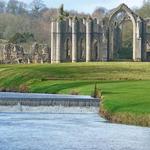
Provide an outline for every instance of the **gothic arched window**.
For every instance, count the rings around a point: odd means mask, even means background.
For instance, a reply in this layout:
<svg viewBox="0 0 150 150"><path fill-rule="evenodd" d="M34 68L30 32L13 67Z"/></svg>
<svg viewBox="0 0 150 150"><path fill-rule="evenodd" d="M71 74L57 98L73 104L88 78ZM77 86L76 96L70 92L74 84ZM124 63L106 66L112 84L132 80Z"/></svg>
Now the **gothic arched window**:
<svg viewBox="0 0 150 150"><path fill-rule="evenodd" d="M80 59L84 59L85 57L85 43L83 39L81 39L80 44Z"/></svg>
<svg viewBox="0 0 150 150"><path fill-rule="evenodd" d="M94 60L97 60L98 58L98 42L99 41L95 40L93 45L94 51Z"/></svg>
<svg viewBox="0 0 150 150"><path fill-rule="evenodd" d="M67 39L65 43L66 51L66 57L67 59L71 59L71 43L70 39Z"/></svg>

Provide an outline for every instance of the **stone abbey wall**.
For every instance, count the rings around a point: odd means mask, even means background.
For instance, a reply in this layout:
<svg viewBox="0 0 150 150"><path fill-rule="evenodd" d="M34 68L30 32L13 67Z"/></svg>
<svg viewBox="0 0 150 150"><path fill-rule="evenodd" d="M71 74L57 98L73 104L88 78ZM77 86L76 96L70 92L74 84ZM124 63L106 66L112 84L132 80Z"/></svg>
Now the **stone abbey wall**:
<svg viewBox="0 0 150 150"><path fill-rule="evenodd" d="M34 43L31 47L31 52L26 52L25 48L23 46L15 44L9 43L5 44L4 43L2 50L2 56L1 63L8 64L18 64L22 63L26 64L33 63L43 63L52 61L50 59L50 49L47 44L42 44Z"/></svg>
<svg viewBox="0 0 150 150"><path fill-rule="evenodd" d="M83 61L81 62L96 61L101 61L106 60L107 56L107 55L106 51L104 47L106 46L104 42L106 37L105 37L103 25L99 20L90 18L84 18L82 19L74 17L75 18L66 18L63 20L52 21L51 24L51 57L52 55L51 62L53 63L64 62L68 61L73 62L78 62Z"/></svg>
<svg viewBox="0 0 150 150"><path fill-rule="evenodd" d="M149 57L150 56L150 18L146 18L148 19L145 19L145 34L146 32L145 39L145 48L147 52L148 54L149 52L149 55L146 56ZM150 59L150 58L149 58L149 59Z"/></svg>

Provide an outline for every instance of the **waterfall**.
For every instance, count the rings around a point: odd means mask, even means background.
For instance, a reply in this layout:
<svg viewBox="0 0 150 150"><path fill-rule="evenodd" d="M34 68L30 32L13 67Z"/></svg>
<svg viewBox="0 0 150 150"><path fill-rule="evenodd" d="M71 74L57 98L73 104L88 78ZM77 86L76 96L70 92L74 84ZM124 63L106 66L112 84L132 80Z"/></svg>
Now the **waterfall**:
<svg viewBox="0 0 150 150"><path fill-rule="evenodd" d="M23 113L30 112L38 112L43 113L41 112L46 113L65 113L63 114L68 113L97 113L99 112L99 108L97 107L73 107L57 106L24 106L20 104L22 103L18 102L18 104L13 106L0 106L0 112L25 112Z"/></svg>
<svg viewBox="0 0 150 150"><path fill-rule="evenodd" d="M22 102L18 102L17 106L17 110L20 112L22 112L23 111L21 103Z"/></svg>

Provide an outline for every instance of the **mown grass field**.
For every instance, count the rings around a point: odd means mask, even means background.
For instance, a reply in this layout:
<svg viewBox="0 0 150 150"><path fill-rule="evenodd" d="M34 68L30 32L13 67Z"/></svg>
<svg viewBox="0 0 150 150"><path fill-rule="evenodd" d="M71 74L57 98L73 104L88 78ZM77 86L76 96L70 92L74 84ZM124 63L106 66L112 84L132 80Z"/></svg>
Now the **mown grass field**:
<svg viewBox="0 0 150 150"><path fill-rule="evenodd" d="M0 89L15 90L19 91L20 86L27 88L28 92L53 93L62 93L66 94L75 93L90 95L93 92L95 83L97 83L97 87L102 90L102 92L104 99L102 103L104 108L109 114L118 116L128 114L128 118L132 120L134 119L129 116L140 117L140 122L149 121L143 125L150 126L150 67L150 63L124 62L100 62L98 63L76 63L54 64L41 64L19 65L0 65ZM134 124L144 124L136 121L135 119Z"/></svg>

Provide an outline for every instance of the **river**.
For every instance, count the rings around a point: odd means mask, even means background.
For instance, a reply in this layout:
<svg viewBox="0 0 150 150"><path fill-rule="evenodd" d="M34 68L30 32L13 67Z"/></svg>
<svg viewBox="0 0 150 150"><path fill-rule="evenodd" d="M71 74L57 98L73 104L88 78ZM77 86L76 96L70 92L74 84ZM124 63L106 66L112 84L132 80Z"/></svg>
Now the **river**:
<svg viewBox="0 0 150 150"><path fill-rule="evenodd" d="M62 108L57 112L58 108L50 108L48 112L48 108L43 109L41 108L37 111L39 109L30 109L30 111L20 112L14 112L16 111L8 112L1 112L5 110L3 107L0 114L0 150L150 150L150 128L140 127L125 125L113 124L108 122L99 116L97 110L93 111L93 109L90 110L86 108L82 109L78 108L66 108L62 112ZM46 110L42 111L39 110Z"/></svg>

